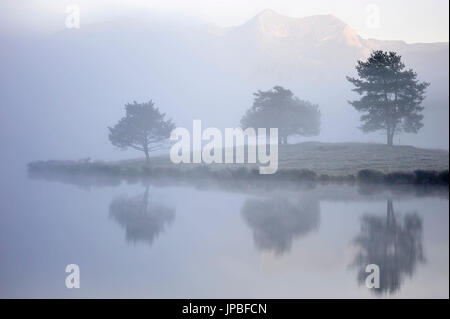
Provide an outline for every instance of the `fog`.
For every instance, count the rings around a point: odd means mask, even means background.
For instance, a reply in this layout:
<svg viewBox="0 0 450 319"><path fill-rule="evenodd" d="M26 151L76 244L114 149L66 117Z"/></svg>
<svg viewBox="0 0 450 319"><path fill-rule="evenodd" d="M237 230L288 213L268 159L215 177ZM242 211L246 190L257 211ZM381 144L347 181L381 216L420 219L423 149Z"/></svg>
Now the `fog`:
<svg viewBox="0 0 450 319"><path fill-rule="evenodd" d="M243 5L234 15L228 4L206 4L203 11L184 4L171 11L159 0L141 10L141 1L134 1L123 11L96 3L81 1L97 15L84 15L79 28L64 20L67 1L55 2L44 0L31 3L6 1L0 14L0 157L0 297L68 297L241 298L360 297L448 297L448 240L449 42L432 42L449 35L439 27L448 22L448 14L429 14L444 6L413 6L414 18L423 7L432 11L409 30L390 14L379 32L367 30L348 3L341 9L324 0L320 6L275 5L280 11L258 9L260 5ZM386 145L386 132L363 133L361 116L349 102L359 98L346 76L355 77L357 61L368 59L375 50L395 51L418 75L418 81L430 82L423 104L423 127L415 134L395 134L393 144ZM201 129L216 128L217 135L227 141L226 128L253 128L259 120L261 132L276 122L277 128L262 140L262 146L247 148L238 154L231 145L219 142L220 155L207 167L205 158L213 158L209 149L197 152L205 141L202 129L193 130L193 123L201 123ZM166 141L175 127L186 128L193 145L181 158L202 154L191 164L175 165L166 148L148 156L148 144ZM382 290L375 292L365 288L366 264L375 260L388 271L381 276ZM83 271L83 289L67 290L62 281L68 263L79 263ZM416 100L422 100L414 76L402 93L413 86ZM256 169L261 163L275 169L266 175ZM252 154L258 154L258 163L242 160ZM421 121L421 115L404 111L412 118ZM155 105L172 122L163 120ZM386 35L377 39L367 39L372 34ZM258 114L254 105L266 109ZM135 143L135 149L120 150ZM385 92L384 107L390 103ZM411 39L426 39L422 44Z"/></svg>
<svg viewBox="0 0 450 319"><path fill-rule="evenodd" d="M290 142L311 140L331 142L355 141L364 142L385 142L385 136L381 133L364 134L358 128L360 115L346 102L356 97L344 76L355 75L356 60L366 58L372 49L393 49L403 56L406 65L418 73L420 80L431 82L424 105L424 127L416 134L403 134L395 137L395 143L430 148L448 149L448 43L410 44L400 41L365 40L338 17L324 15L301 19L293 19L270 10L266 10L242 25L230 28L221 28L161 15L140 14L133 18L117 18L110 21L83 25L78 29L69 29L44 35L3 35L1 40L3 49L0 53L1 138L2 149L9 149L4 156L14 160L78 158L113 159L141 156L134 151L120 152L109 144L107 127L113 125L123 115L125 103L133 101L143 102L151 100L179 126L192 130L192 120L201 119L204 127L238 127L240 119L252 103L254 91L271 89L274 85L281 85L291 90L298 97L319 105L322 115L321 135L310 138L292 138Z"/></svg>

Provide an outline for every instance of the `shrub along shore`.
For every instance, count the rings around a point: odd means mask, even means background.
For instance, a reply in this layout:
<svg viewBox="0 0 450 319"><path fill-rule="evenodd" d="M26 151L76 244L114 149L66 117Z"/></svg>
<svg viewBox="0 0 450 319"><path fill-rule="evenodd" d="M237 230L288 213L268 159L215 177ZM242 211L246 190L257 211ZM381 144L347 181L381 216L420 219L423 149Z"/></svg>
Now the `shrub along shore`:
<svg viewBox="0 0 450 319"><path fill-rule="evenodd" d="M341 175L332 175L317 173L311 169L288 168L279 168L275 174L267 175L260 175L257 167L236 166L228 165L204 165L200 164L170 165L147 165L143 164L123 165L119 162L85 161L58 161L52 160L50 161L36 161L28 164L28 170L31 175L60 174L68 176L106 176L119 178L160 177L176 178L181 180L198 179L211 179L219 181L224 180L256 181L260 180L266 182L275 181L333 183L349 183L403 185L448 185L449 175L449 170L427 170L419 169L408 171L383 172L378 170L368 169L362 169L353 174Z"/></svg>

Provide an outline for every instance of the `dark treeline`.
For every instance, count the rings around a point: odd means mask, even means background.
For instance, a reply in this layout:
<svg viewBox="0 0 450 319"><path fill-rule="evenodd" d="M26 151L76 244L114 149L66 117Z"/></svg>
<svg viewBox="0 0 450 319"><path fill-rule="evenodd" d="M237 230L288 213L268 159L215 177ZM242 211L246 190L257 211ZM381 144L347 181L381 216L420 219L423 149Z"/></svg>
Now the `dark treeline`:
<svg viewBox="0 0 450 319"><path fill-rule="evenodd" d="M244 167L231 167L219 169L213 169L209 166L205 165L182 167L176 165L170 166L133 166L123 167L113 163L82 161L36 161L28 164L28 171L31 176L59 175L66 176L102 176L118 179L124 179L144 177L155 177L176 178L180 180L205 179L223 182L229 180L252 182L275 182L279 181L292 182L335 183L385 185L441 185L448 186L449 178L449 170L438 171L434 170L416 170L408 172L384 172L368 169L359 170L356 174L342 175L336 175L319 174L309 169L280 169L272 175L260 175L258 168Z"/></svg>

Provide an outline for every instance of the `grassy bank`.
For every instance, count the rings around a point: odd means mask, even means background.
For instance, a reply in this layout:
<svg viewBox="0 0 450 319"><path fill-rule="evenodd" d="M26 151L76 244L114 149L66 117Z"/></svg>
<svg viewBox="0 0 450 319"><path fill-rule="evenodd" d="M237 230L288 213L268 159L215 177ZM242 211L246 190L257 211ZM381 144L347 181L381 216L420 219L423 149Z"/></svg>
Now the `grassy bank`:
<svg viewBox="0 0 450 319"><path fill-rule="evenodd" d="M274 175L260 175L256 165L232 164L215 164L211 165L193 164L172 164L167 156L153 157L149 165L143 159L111 162L105 162L84 160L78 161L37 161L29 164L29 170L31 174L44 173L63 173L67 175L91 175L133 178L144 177L166 177L182 179L202 179L227 180L311 182L332 183L363 183L386 184L448 185L449 152L441 150L429 150L406 146L397 146L393 147L377 144L349 143L300 143L281 147L279 154L279 169Z"/></svg>
<svg viewBox="0 0 450 319"><path fill-rule="evenodd" d="M329 143L308 142L288 145L281 145L279 149L279 169L297 169L309 170L319 174L334 176L356 175L360 170L367 169L377 170L386 173L397 171L430 170L440 171L449 169L449 152L442 150L423 149L410 146L397 146L391 147L382 144L360 143ZM169 159L169 155L152 157L149 167L169 167L173 165ZM116 162L115 164L125 167L132 167L145 165L145 159L136 159ZM255 168L255 164L236 164L230 165L222 164L209 165L214 169L221 169L225 167L240 167ZM184 165L180 165L181 170Z"/></svg>

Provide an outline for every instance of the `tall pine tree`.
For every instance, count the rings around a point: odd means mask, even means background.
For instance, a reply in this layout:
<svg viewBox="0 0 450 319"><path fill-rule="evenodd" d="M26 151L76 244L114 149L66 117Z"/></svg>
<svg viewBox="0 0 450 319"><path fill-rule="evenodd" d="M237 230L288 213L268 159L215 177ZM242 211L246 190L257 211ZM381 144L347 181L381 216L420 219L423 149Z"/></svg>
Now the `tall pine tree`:
<svg viewBox="0 0 450 319"><path fill-rule="evenodd" d="M419 129L423 126L423 116L420 112L425 108L421 105L425 97L425 91L429 84L425 82L418 82L417 75L412 69L406 69L400 55L394 52L386 52L379 50L373 52L367 61L358 61L356 68L359 78L346 77L356 88L352 89L362 97L358 100L348 102L357 110L364 113L361 117L362 124L361 129L365 132L371 132L379 130L385 130L387 135L387 145L393 145L393 139L395 134L400 132L417 133Z"/></svg>

